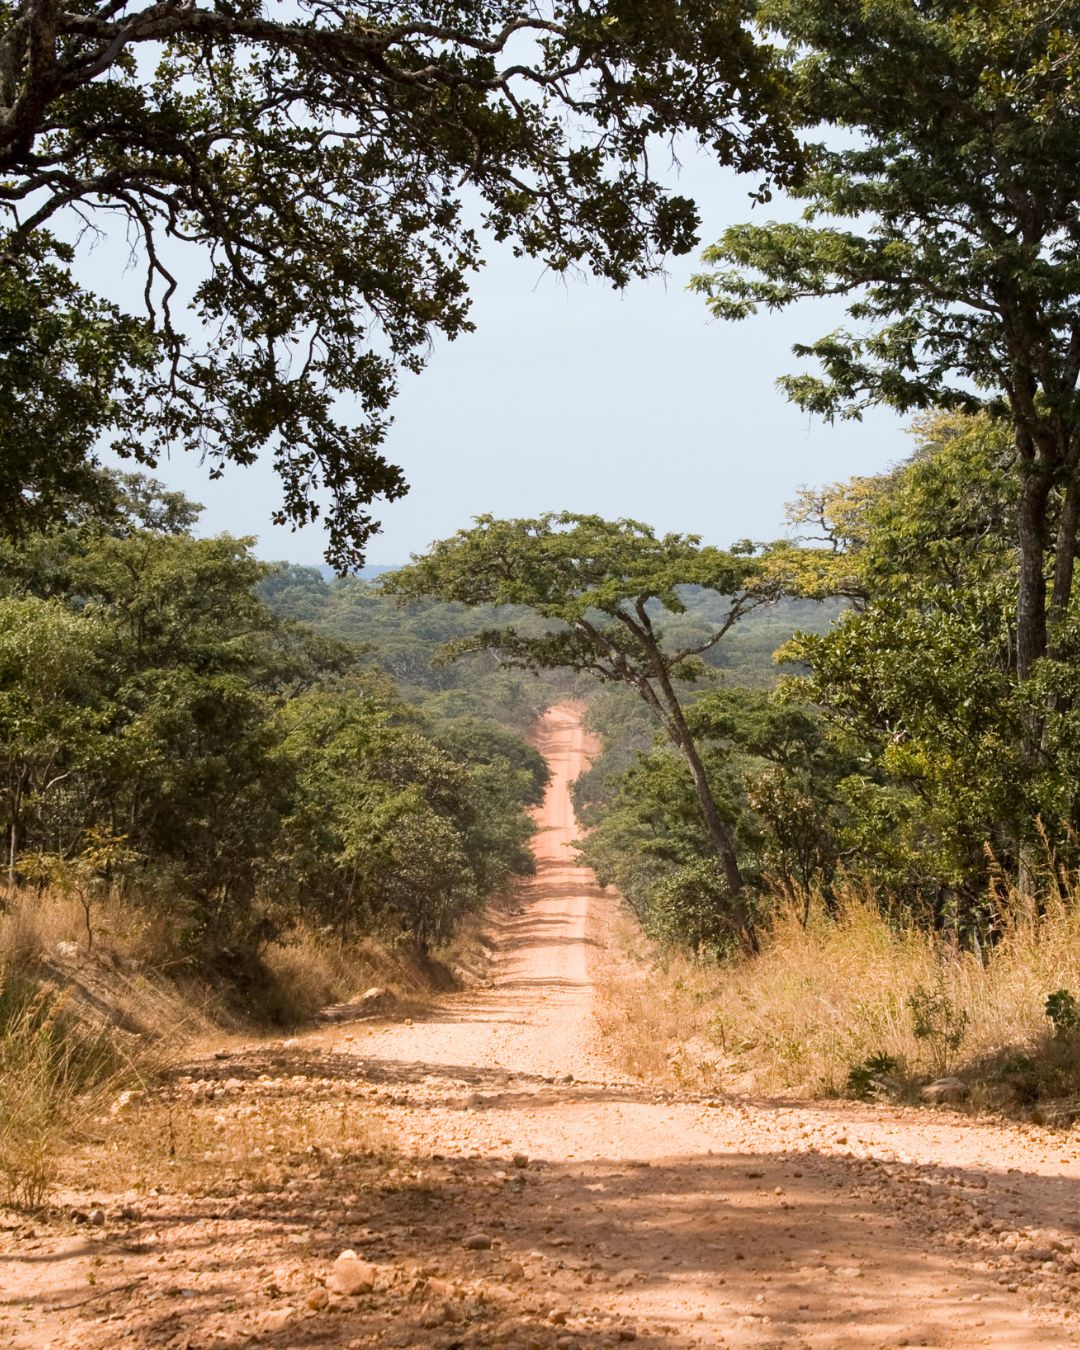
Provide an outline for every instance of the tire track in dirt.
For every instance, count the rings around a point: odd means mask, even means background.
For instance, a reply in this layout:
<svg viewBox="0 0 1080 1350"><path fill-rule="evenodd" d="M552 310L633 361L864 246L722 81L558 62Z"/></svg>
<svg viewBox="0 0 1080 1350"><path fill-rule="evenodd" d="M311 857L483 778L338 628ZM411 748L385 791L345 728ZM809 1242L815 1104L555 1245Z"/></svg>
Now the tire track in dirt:
<svg viewBox="0 0 1080 1350"><path fill-rule="evenodd" d="M192 1067L190 1089L212 1095L218 1116L262 1110L271 1099L298 1112L324 1111L329 1142L335 1112L356 1101L385 1123L399 1150L391 1164L355 1159L328 1143L257 1190L194 1194L166 1178L127 1221L91 1238L42 1239L32 1253L11 1238L0 1278L0 1344L96 1347L139 1344L199 1350L213 1346L509 1347L513 1350L597 1350L633 1341L647 1347L813 1350L909 1345L1013 1348L1074 1346L1080 1279L1074 1245L1080 1170L1072 1142L953 1115L833 1104L709 1101L624 1080L607 1062L595 1036L593 979L615 907L568 847L576 829L569 790L591 749L574 706L549 710L538 737L554 776L538 821L537 874L494 922L491 986L448 997L413 1023L335 1024L279 1045L258 1045ZM335 1256L347 1246L373 1265L372 1286L346 1298L324 1287ZM86 1291L86 1268L97 1253L100 1301L58 1313Z"/></svg>

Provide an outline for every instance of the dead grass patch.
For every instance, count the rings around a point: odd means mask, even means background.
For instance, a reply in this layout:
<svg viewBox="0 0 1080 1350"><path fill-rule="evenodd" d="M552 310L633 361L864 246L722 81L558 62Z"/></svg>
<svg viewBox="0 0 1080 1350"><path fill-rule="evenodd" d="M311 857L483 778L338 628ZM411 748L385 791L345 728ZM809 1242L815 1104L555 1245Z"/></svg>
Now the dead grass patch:
<svg viewBox="0 0 1080 1350"><path fill-rule="evenodd" d="M648 941L634 919L624 912L615 921L608 934L609 942L597 982L595 1016L605 1049L620 1067L637 1078L686 1090L713 1091L726 1081L721 1056L711 1034L714 1010L711 1000L710 971L676 951L665 949Z"/></svg>
<svg viewBox="0 0 1080 1350"><path fill-rule="evenodd" d="M127 1085L140 1082L140 1068L135 1058L108 1024L90 1024L72 1009L64 992L26 980L10 967L0 967L0 1204L36 1211L45 1205L56 1182L63 1150L80 1136L87 1117Z"/></svg>
<svg viewBox="0 0 1080 1350"><path fill-rule="evenodd" d="M420 1010L439 986L454 983L446 968L370 939L347 941L314 928L297 928L250 959L236 983L216 982L194 968L168 925L117 898L101 899L95 907L91 946L81 904L54 890L16 892L0 914L0 1203L33 1210L44 1207L61 1179L63 1159L75 1154L94 1136L96 1164L115 1177L138 1173L144 1183L156 1173L210 1178L234 1171L244 1185L258 1175L273 1176L280 1159L335 1139L344 1150L362 1138L369 1153L373 1136L353 1105L329 1115L308 1083L304 1098L266 1104L265 1120L218 1109L210 1114L181 1096L108 1111L122 1096L162 1082L193 1045L237 1041L240 1034L295 1027L374 984L389 990L401 1010Z"/></svg>

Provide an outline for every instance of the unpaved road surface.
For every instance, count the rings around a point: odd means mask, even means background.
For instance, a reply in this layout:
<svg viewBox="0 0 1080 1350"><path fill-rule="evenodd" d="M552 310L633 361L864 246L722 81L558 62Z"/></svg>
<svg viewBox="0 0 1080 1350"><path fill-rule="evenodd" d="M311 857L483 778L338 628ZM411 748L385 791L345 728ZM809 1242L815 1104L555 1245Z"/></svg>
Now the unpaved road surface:
<svg viewBox="0 0 1080 1350"><path fill-rule="evenodd" d="M555 775L539 824L537 877L495 923L491 986L446 998L429 1017L410 1023L339 1022L287 1042L234 1048L200 1060L167 1093L170 1112L203 1111L209 1138L258 1123L267 1112L308 1123L313 1143L296 1144L256 1175L240 1166L195 1186L181 1166L147 1177L127 1195L94 1195L92 1172L68 1200L105 1209L101 1227L10 1226L0 1246L0 1345L73 1347L162 1346L507 1347L542 1350L619 1346L682 1347L1062 1347L1080 1344L1080 1162L1072 1136L976 1121L950 1112L695 1098L660 1092L622 1078L595 1040L592 975L604 955L613 906L567 849L575 829L568 788L586 760L587 742L572 707L549 712L541 738ZM371 1264L371 1287L346 1297L325 1288L335 1256L346 1247ZM352 1152L343 1121L357 1109L392 1141L393 1156L374 1161Z"/></svg>

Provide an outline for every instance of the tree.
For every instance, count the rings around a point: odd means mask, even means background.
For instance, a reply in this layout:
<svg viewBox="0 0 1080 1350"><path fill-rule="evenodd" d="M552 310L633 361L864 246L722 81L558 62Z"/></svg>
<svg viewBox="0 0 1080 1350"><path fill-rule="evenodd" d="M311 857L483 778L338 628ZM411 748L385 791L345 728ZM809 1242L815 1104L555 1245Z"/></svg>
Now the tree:
<svg viewBox="0 0 1080 1350"><path fill-rule="evenodd" d="M784 173L797 158L780 110L781 85L771 53L745 24L752 5L691 0L600 0L587 4L414 0L358 4L95 0L64 9L51 0L9 0L0 6L0 400L31 421L4 441L3 521L47 510L53 493L80 489L98 437L148 465L168 447L188 447L208 457L213 475L268 451L283 483L279 520L301 524L319 515L320 489L328 500L329 559L340 566L357 562L373 527L369 504L405 493L404 475L380 454L398 371L421 368L433 329L451 338L469 329L467 277L481 262L475 215L489 234L558 271L581 267L620 285L695 244L693 202L663 190L649 167L657 139L684 132L741 170ZM127 314L87 286L71 240L85 232L110 234L119 223L144 280L144 309ZM354 426L340 409L344 399L359 412ZM186 296L182 277L198 275Z"/></svg>
<svg viewBox="0 0 1080 1350"><path fill-rule="evenodd" d="M435 545L430 553L384 580L388 591L406 599L428 596L465 603L524 606L544 623L531 634L519 622L485 630L447 645L448 656L488 650L510 665L532 670L566 669L627 686L646 704L689 770L701 819L721 867L741 940L749 950L757 947L753 921L743 896L744 882L730 825L722 818L676 688L678 680L693 681L706 673L700 657L718 644L742 616L773 597L770 588L758 586L759 563L753 556L702 545L698 536L658 535L642 523L562 512L531 519L501 520L482 515L473 527ZM712 630L692 645L668 645L663 618L684 614L687 604L680 589L697 586L716 593L726 601Z"/></svg>
<svg viewBox="0 0 1080 1350"><path fill-rule="evenodd" d="M166 490L163 484L144 475L104 470L87 465L85 476L66 481L61 489L58 478L55 491L42 491L36 499L38 527L30 529L24 515L17 524L0 522L0 594L69 595L76 572L83 564L86 553L104 537L127 538L140 530L169 535L185 535L194 527L203 509L180 493ZM64 388L59 385L55 391L58 412L67 406ZM7 506L19 516L18 508L7 502Z"/></svg>
<svg viewBox="0 0 1080 1350"><path fill-rule="evenodd" d="M1080 501L1080 113L1070 52L1080 31L1080 5L1013 3L856 4L846 0L770 0L762 15L786 41L796 123L837 129L837 138L812 150L810 170L793 195L807 204L801 223L732 227L705 256L713 270L695 280L717 316L734 319L811 296L844 295L855 331L841 330L794 350L821 363L822 375L789 375L780 384L799 406L830 416L856 417L871 404L911 409L983 410L1011 431L1020 573L1016 604L1016 666L1023 681L1041 657L1061 655L1055 639L1072 597ZM1047 515L1055 493L1062 497L1054 532ZM1053 556L1049 601L1044 553L1050 543Z"/></svg>
<svg viewBox="0 0 1080 1350"><path fill-rule="evenodd" d="M422 949L446 939L460 916L513 873L527 870L532 858L524 848L533 826L523 809L536 793L534 773L513 767L493 746L523 757L536 770L530 751L513 737L496 735L471 761L432 742L416 715L386 695L315 692L290 701L282 715L287 731L282 762L295 785L293 809L286 823L279 884L342 931L382 929L409 935Z"/></svg>
<svg viewBox="0 0 1080 1350"><path fill-rule="evenodd" d="M6 862L9 884L14 882L19 851L23 847L25 818L30 808L40 809L45 799L76 770L85 767L103 754L100 663L103 633L100 624L73 616L54 600L0 598L0 765L6 833Z"/></svg>
<svg viewBox="0 0 1080 1350"><path fill-rule="evenodd" d="M686 717L722 815L732 831L744 874L764 893L778 890L802 901L804 923L815 892L830 897L844 812L835 785L858 764L818 711L795 704L780 691L730 687L705 690L687 706ZM626 760L620 743L608 733L596 771L574 785L575 804L589 831L581 850L601 881L614 883L650 933L662 942L691 943L696 947L727 948L731 931L723 925L723 883L684 762L661 738Z"/></svg>
<svg viewBox="0 0 1080 1350"><path fill-rule="evenodd" d="M1040 671L1067 664L1044 662L1026 682L1016 679L1012 623L1018 585L1016 554L1011 538L1018 487L1010 466L1011 437L993 418L950 414L924 420L913 457L886 475L834 486L823 495L829 519L848 522L835 557L839 575L855 581L861 599L827 634L800 634L782 653L802 662L808 673L793 684L858 751L835 787L847 806L841 844L848 872L871 881L892 902L935 923L954 922L968 933L986 920L988 847L995 867L1014 877L1022 857L1049 840L1065 863L1076 826L1076 762L1068 709L1076 689L1054 709ZM1041 708L1046 733L1032 754L1024 751L1024 723Z"/></svg>

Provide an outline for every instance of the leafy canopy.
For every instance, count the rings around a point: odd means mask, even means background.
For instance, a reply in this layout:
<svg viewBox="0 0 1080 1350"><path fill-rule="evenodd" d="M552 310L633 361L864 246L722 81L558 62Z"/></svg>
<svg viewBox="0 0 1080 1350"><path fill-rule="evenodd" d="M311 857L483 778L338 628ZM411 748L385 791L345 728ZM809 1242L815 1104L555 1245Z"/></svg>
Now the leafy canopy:
<svg viewBox="0 0 1080 1350"><path fill-rule="evenodd" d="M1026 680L1042 656L1058 657L1054 629L1064 620L1072 593L1080 508L1080 116L1073 57L1080 28L1080 5L1011 3L854 4L847 0L771 0L762 13L787 43L796 121L806 128L825 126L833 138L811 150L811 169L794 194L807 205L799 223L735 226L705 256L714 269L695 280L717 316L738 320L762 306L776 310L807 296L845 296L851 325L794 349L818 362L821 372L786 376L780 384L801 407L830 416L858 417L867 406L988 412L1010 428L1014 444L1014 471L1024 487L1015 511L1022 566L1017 601L1018 671ZM1062 487L1071 493L1059 520L1051 588L1043 568L1048 496ZM1026 736L1032 747L1039 738L1037 720Z"/></svg>
<svg viewBox="0 0 1080 1350"><path fill-rule="evenodd" d="M686 717L700 750L718 810L735 837L744 871L760 885L764 881L805 891L830 883L835 867L836 781L846 767L842 749L832 740L825 722L817 713L757 690L728 688L704 691L687 706ZM603 756L574 787L575 804L589 831L580 848L602 882L614 883L654 939L722 950L730 946L731 928L724 902L723 884L685 765L662 741L623 764L619 725L608 722Z"/></svg>
<svg viewBox="0 0 1080 1350"><path fill-rule="evenodd" d="M504 661L532 670L562 667L633 685L657 675L657 661L664 672L692 680L704 673L699 658L716 645L742 615L771 597L769 589L756 586L759 564L749 549L739 553L702 545L695 535L656 535L648 526L632 520L607 521L598 516L561 512L523 520L479 516L474 526L432 546L429 553L383 581L384 589L405 599L433 596L470 605L524 606L545 623L527 626L518 621L451 642L445 649L448 657L485 649L497 650ZM706 632L688 645L667 646L663 616L686 613L685 587L712 590L728 601Z"/></svg>
<svg viewBox="0 0 1080 1350"><path fill-rule="evenodd" d="M1080 6L979 5L954 3L860 5L843 0L772 0L761 13L787 42L795 118L802 126L836 128L843 134L811 149L811 169L791 195L807 204L802 222L732 227L704 256L716 269L695 280L717 317L736 318L813 295L844 295L855 326L794 349L821 362L824 374L788 376L780 383L800 406L829 415L857 416L869 404L884 403L903 410L942 406L1010 414L1037 436L1056 418L1076 422L1080 345L1077 299L1080 283L1080 111L1068 69L1051 57L1065 32L1080 28Z"/></svg>
<svg viewBox="0 0 1080 1350"><path fill-rule="evenodd" d="M212 0L166 5L94 0L64 9L47 0L3 0L0 20L0 404L22 408L27 434L4 436L4 518L47 510L54 493L85 488L85 464L99 438L149 465L168 447L205 454L213 472L270 454L283 484L280 520L302 525L326 506L331 562L354 564L374 526L368 506L406 491L403 474L380 454L399 371L422 367L433 329L452 339L469 328L467 279L481 262L476 217L486 232L558 272L580 267L617 285L654 270L665 253L691 249L698 221L692 201L662 189L649 168L656 139L685 131L727 163L768 176L789 170L796 154L779 110L782 83L770 51L754 39L742 0L603 0L585 5L494 0L328 3L324 0ZM144 289L142 311L127 314L100 296L69 241L86 232L124 238ZM66 386L69 406L58 410L54 392Z"/></svg>
<svg viewBox="0 0 1080 1350"><path fill-rule="evenodd" d="M780 653L803 663L809 674L788 682L788 691L816 704L833 730L859 749L857 761L834 786L845 807L837 844L850 874L865 877L901 906L920 911L947 903L966 924L984 912L989 848L998 867L1011 874L1021 846L1047 838L1063 845L1073 827L1069 785L1077 780L1075 762L1055 744L1071 719L1065 698L1046 720L1046 735L1035 760L1022 754L1024 718L1047 695L1038 676L1025 685L1017 681L1015 622L1017 567L1010 527L1018 486L1008 467L1010 443L1007 430L990 417L946 414L921 423L915 455L890 473L829 489L830 517L848 522L838 556L843 575L858 579L857 605L824 634L800 634Z"/></svg>

